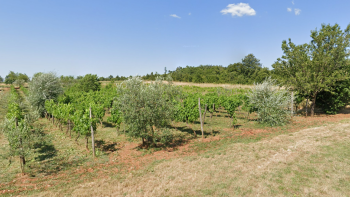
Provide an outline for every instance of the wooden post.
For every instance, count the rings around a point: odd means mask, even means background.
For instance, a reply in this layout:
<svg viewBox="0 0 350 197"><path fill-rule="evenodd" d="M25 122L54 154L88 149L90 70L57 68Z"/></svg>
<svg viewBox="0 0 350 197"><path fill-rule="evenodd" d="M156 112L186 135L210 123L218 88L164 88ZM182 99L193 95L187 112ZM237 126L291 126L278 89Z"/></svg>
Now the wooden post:
<svg viewBox="0 0 350 197"><path fill-rule="evenodd" d="M91 129L92 144L93 157L95 157L95 146L94 137L94 133L92 125L90 125ZM92 119L91 107L89 108L90 112L90 119Z"/></svg>
<svg viewBox="0 0 350 197"><path fill-rule="evenodd" d="M205 110L203 116L203 123L204 125L206 114L207 108L207 104L205 104Z"/></svg>
<svg viewBox="0 0 350 197"><path fill-rule="evenodd" d="M204 138L203 123L201 110L200 97L198 100L199 113L200 117L201 130L202 134L202 142Z"/></svg>

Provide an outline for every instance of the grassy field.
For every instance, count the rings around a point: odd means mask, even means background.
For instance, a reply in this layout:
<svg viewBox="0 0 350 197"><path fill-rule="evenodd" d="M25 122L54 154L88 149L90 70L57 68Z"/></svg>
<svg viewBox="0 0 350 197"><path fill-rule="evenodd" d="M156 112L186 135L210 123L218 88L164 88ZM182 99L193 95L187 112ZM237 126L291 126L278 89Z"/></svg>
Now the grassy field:
<svg viewBox="0 0 350 197"><path fill-rule="evenodd" d="M332 196L346 196L350 195L349 181L350 177L350 148L349 141L350 115L345 111L341 114L329 116L323 115L305 118L300 116L294 117L293 122L284 126L271 128L256 123L254 114L248 120L244 111L237 111L238 122L236 128L232 128L231 121L224 110L220 109L211 119L207 113L204 127L205 139L201 140L200 124L173 123L169 128L175 136L174 142L170 146L153 148L148 150L140 148L141 140L128 138L124 133L124 124L118 132L112 125L103 120L103 126L99 126L96 133L97 158L92 158L91 153L85 149L85 139L77 137L76 133L66 133L66 126L62 131L46 119L40 119L37 125L43 129L43 142L37 145L35 152L30 156L26 170L26 175L20 175L19 158L11 158L11 166L7 157L0 157L0 194L5 196L20 195L47 196L204 196ZM199 92L206 92L217 91L218 88L186 87L184 91ZM6 139L0 133L0 155L5 156L7 145ZM0 102L1 116L6 112L6 102ZM241 91L239 88L232 91ZM19 91L21 96L25 96Z"/></svg>

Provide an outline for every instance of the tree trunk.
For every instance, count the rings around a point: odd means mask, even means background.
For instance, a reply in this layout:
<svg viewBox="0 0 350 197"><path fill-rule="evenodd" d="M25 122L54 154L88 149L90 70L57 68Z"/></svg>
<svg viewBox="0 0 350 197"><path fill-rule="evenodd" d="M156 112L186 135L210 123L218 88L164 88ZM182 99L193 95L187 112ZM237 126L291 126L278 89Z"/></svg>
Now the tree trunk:
<svg viewBox="0 0 350 197"><path fill-rule="evenodd" d="M308 103L309 99L307 97L305 108L305 115L307 118L308 112Z"/></svg>
<svg viewBox="0 0 350 197"><path fill-rule="evenodd" d="M315 106L316 102L316 98L317 94L316 92L315 95L313 97L311 108L311 117L315 116L314 115L314 111L316 104Z"/></svg>
<svg viewBox="0 0 350 197"><path fill-rule="evenodd" d="M78 130L78 135L76 139L74 140L77 141L80 136L80 132Z"/></svg>
<svg viewBox="0 0 350 197"><path fill-rule="evenodd" d="M52 114L52 122L53 126L55 122L54 120L54 116Z"/></svg>
<svg viewBox="0 0 350 197"><path fill-rule="evenodd" d="M20 160L21 172L23 176L25 173L24 168L26 163L25 158L24 156L20 156Z"/></svg>
<svg viewBox="0 0 350 197"><path fill-rule="evenodd" d="M100 122L102 129L103 127L103 123L101 119L100 118Z"/></svg>
<svg viewBox="0 0 350 197"><path fill-rule="evenodd" d="M154 132L156 129L157 128L153 125L152 127L151 125L151 134L150 138L147 138L147 141L150 140L150 142L148 142L148 145L152 146L150 147L155 147L156 145L154 141Z"/></svg>

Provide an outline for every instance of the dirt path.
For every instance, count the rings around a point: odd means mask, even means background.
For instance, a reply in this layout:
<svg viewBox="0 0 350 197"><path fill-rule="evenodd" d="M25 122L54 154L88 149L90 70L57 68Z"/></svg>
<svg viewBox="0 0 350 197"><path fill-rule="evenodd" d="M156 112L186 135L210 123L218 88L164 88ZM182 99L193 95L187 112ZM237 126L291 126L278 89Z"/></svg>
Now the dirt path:
<svg viewBox="0 0 350 197"><path fill-rule="evenodd" d="M192 157L179 158L163 162L146 171L140 171L136 173L130 173L124 181L119 181L106 179L75 186L72 192L72 196L201 196L205 195L214 196L294 196L346 196L350 194L350 187L341 181L350 180L350 159L345 157L350 153L347 145L350 139L350 123L339 123L333 125L307 129L291 134L277 136L271 139L266 139L256 143L242 143L232 144L216 152ZM39 196L61 196L60 192L44 192Z"/></svg>

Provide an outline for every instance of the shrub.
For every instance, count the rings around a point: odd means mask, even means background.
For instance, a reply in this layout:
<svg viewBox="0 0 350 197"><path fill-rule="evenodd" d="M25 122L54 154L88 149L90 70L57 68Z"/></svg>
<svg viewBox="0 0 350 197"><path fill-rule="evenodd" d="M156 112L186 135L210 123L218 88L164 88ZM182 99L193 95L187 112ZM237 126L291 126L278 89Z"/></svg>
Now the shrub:
<svg viewBox="0 0 350 197"><path fill-rule="evenodd" d="M117 99L117 107L123 114L124 122L129 126L129 130L128 134L133 137L141 137L144 145L149 145L154 146L156 143L155 129L165 128L169 124L174 113L174 104L173 100L176 99L177 93L177 88L171 84L170 78L167 84L162 82L162 78L158 78L155 82L148 84L143 83L140 77L132 77L118 85L118 92L120 95Z"/></svg>
<svg viewBox="0 0 350 197"><path fill-rule="evenodd" d="M60 82L59 78L57 77L55 73L49 73L42 73L34 75L33 79L32 80L29 84L29 92L28 99L30 103L34 108L36 110L37 110L42 116L45 109L44 107L45 103L46 100L50 100L51 99L56 100L59 95L63 92Z"/></svg>
<svg viewBox="0 0 350 197"><path fill-rule="evenodd" d="M259 122L267 124L271 126L282 125L288 122L291 118L291 114L288 108L292 100L291 95L288 91L284 89L280 89L276 86L275 81L270 78L268 78L260 84L255 84L250 93L248 93L249 101L257 113L259 117Z"/></svg>

